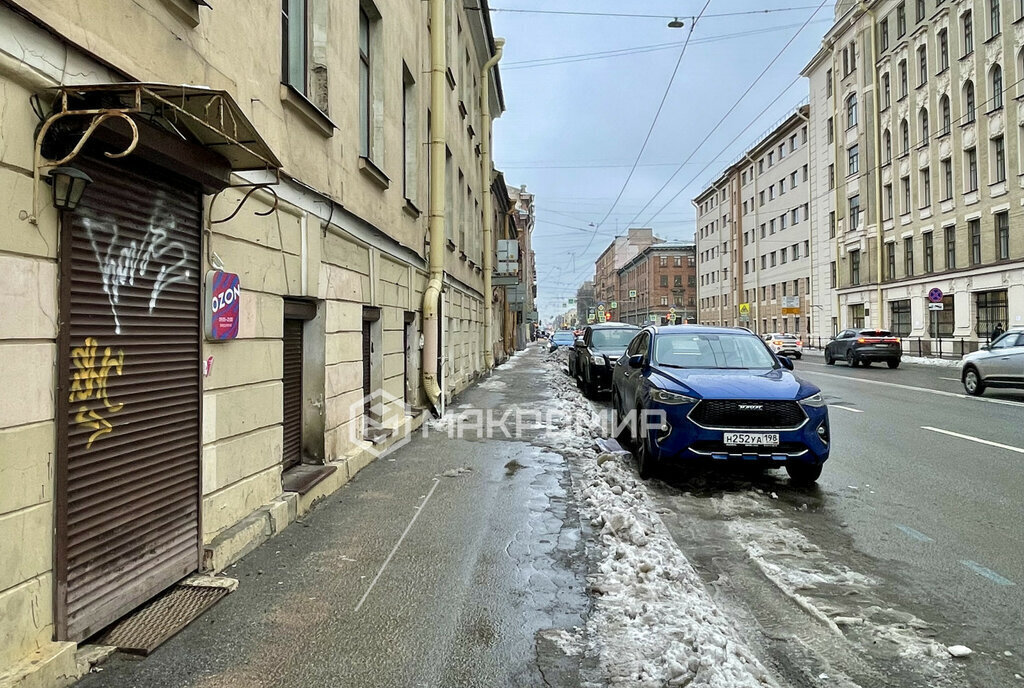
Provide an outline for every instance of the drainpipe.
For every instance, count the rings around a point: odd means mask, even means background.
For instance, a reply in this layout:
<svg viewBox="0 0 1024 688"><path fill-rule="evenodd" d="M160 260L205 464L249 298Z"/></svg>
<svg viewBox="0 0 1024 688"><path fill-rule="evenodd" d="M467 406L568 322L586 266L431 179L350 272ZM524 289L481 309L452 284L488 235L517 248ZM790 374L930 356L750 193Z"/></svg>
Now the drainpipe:
<svg viewBox="0 0 1024 688"><path fill-rule="evenodd" d="M495 41L495 53L484 65L481 72L481 132L482 136L481 147L481 177L483 185L483 260L484 294L484 333L485 345L484 350L485 366L488 370L494 367L492 332L493 300L492 291L492 277L494 248L492 244L493 225L491 195L492 168L491 153L491 143L492 133L489 92L490 71L502 57L504 39L498 37Z"/></svg>
<svg viewBox="0 0 1024 688"><path fill-rule="evenodd" d="M874 163L876 226L876 315L872 319L875 328L884 328L883 293L882 285L883 273L883 265L884 236L882 216L882 191L880 162L881 158L879 85L876 16L873 10L869 9L867 3L862 3L862 8L867 12L871 22L871 43L873 122L872 126Z"/></svg>
<svg viewBox="0 0 1024 688"><path fill-rule="evenodd" d="M446 102L446 90L445 0L429 0L431 68L430 87L431 119L429 135L430 176L428 229L430 242L428 258L429 278L423 297L423 313L422 384L429 403L436 409L440 409L442 393L437 376L439 317L439 304L443 285L444 269L446 158L445 154Z"/></svg>

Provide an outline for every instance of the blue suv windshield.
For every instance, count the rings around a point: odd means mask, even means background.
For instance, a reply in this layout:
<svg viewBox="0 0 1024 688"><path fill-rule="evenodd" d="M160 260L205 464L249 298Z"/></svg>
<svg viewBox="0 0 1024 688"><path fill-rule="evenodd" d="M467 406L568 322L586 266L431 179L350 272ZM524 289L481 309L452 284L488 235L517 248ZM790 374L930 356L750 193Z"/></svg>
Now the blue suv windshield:
<svg viewBox="0 0 1024 688"><path fill-rule="evenodd" d="M727 334L697 333L679 333L656 336L654 351L654 365L674 368L771 370L777 367L776 361L757 337L745 333Z"/></svg>

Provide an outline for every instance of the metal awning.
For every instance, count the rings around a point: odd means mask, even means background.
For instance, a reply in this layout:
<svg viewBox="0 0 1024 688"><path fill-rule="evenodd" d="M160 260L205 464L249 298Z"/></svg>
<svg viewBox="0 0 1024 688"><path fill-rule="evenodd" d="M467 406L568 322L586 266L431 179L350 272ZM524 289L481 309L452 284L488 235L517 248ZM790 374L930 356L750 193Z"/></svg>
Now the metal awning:
<svg viewBox="0 0 1024 688"><path fill-rule="evenodd" d="M90 114L104 112L138 116L186 140L191 140L214 151L226 159L234 171L269 170L279 174L281 163L228 92L201 86L127 82L86 85L62 86L49 90L56 95L52 115Z"/></svg>

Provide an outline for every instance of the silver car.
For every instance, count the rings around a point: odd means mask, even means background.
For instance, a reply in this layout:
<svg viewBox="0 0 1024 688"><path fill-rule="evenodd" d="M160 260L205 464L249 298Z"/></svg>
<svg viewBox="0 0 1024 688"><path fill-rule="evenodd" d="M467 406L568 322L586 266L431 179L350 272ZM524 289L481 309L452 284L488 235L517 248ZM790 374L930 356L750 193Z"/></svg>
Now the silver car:
<svg viewBox="0 0 1024 688"><path fill-rule="evenodd" d="M1024 327L1014 327L1007 331L990 345L978 351L965 355L961 362L961 379L967 393L973 395L982 395L987 387L1017 387L1024 388Z"/></svg>

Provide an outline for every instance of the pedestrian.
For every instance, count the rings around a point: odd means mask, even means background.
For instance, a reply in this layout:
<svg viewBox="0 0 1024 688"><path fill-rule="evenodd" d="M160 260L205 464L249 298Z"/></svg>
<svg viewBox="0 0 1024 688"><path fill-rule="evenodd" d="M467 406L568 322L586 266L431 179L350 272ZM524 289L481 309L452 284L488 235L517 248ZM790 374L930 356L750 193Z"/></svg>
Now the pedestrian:
<svg viewBox="0 0 1024 688"><path fill-rule="evenodd" d="M997 323L993 329L990 338L990 342L995 342L1005 331L1001 323Z"/></svg>

